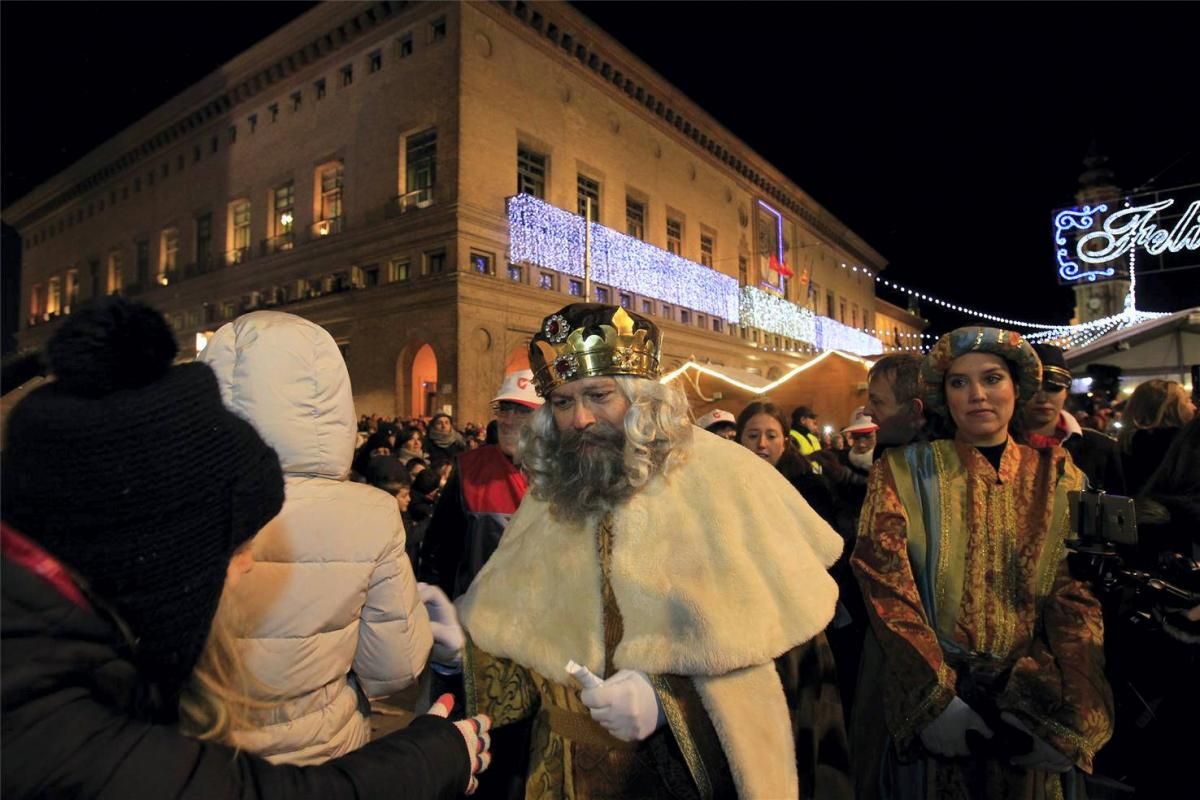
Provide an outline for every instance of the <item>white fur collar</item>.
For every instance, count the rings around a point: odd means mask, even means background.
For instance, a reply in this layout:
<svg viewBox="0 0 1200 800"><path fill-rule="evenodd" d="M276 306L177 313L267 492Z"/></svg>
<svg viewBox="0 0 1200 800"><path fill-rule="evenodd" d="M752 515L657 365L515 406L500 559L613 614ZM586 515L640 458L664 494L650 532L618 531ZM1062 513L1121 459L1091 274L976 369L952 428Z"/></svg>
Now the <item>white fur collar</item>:
<svg viewBox="0 0 1200 800"><path fill-rule="evenodd" d="M767 662L820 632L831 619L837 597L836 586L826 571L842 552L842 540L776 470L741 446L697 430L689 460L665 478L657 476L615 513L611 584L624 621L624 638L614 654L614 666L658 674L714 676ZM601 582L593 519L583 525L566 524L550 516L548 504L527 495L508 527L499 546L459 604L461 621L480 648L534 669L551 680L566 681L564 666L570 658L601 674L604 665Z"/></svg>

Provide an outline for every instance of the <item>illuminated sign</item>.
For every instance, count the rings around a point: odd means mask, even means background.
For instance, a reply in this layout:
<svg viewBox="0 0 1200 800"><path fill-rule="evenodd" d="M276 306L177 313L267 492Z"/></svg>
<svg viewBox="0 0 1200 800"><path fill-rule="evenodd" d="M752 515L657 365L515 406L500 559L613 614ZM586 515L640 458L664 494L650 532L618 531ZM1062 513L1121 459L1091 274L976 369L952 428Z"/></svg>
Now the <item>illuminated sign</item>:
<svg viewBox="0 0 1200 800"><path fill-rule="evenodd" d="M762 200L758 200L758 223L757 227L759 267L762 287L786 296L786 279L792 277L794 273L784 260L787 247L782 214Z"/></svg>
<svg viewBox="0 0 1200 800"><path fill-rule="evenodd" d="M1058 211L1053 217L1057 272L1061 282L1095 281L1110 278L1128 279L1131 265L1136 260L1138 272L1162 268L1179 268L1181 259L1188 261L1200 247L1200 200L1181 199L1165 192Z"/></svg>

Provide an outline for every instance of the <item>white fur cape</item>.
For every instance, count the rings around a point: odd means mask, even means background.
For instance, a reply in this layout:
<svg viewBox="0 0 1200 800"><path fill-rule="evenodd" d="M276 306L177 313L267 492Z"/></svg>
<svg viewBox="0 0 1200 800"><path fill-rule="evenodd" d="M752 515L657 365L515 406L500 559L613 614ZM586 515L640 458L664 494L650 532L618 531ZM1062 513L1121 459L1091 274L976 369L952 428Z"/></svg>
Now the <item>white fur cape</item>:
<svg viewBox="0 0 1200 800"><path fill-rule="evenodd" d="M624 636L614 655L614 667L691 677L713 722L742 797L797 797L798 787L787 706L772 660L822 631L833 616L838 590L826 570L842 552L842 540L775 469L743 447L697 429L688 460L668 476L657 476L614 514L611 584L624 621ZM566 684L565 664L572 659L601 675L604 665L601 583L594 519L578 525L554 519L546 503L527 495L507 528L499 546L458 604L461 622L479 647Z"/></svg>

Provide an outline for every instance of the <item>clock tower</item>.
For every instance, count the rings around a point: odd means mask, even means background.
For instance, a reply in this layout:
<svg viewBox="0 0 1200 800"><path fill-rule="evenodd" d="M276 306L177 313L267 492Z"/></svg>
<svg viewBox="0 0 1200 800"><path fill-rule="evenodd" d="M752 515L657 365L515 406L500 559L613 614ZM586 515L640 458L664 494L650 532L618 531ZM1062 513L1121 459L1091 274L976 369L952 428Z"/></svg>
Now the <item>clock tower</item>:
<svg viewBox="0 0 1200 800"><path fill-rule="evenodd" d="M1123 256L1111 264L1116 268L1116 277L1092 281L1082 280L1074 285L1075 300L1074 323L1079 324L1121 313L1125 310L1131 287L1129 276L1129 256ZM1097 144L1094 140L1084 163L1085 170L1079 177L1080 188L1075 195L1078 205L1095 207L1100 204L1106 204L1110 211L1119 208L1123 202L1120 189L1115 185L1113 171L1107 166L1108 158L1100 154Z"/></svg>

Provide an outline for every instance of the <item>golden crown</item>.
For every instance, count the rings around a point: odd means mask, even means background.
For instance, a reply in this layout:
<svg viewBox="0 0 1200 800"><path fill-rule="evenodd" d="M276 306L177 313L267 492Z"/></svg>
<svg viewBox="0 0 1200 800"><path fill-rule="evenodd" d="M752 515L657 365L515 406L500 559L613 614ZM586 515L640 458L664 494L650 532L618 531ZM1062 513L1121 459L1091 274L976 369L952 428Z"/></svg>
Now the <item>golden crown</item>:
<svg viewBox="0 0 1200 800"><path fill-rule="evenodd" d="M537 393L546 398L554 388L569 381L589 377L624 375L653 379L658 379L661 344L661 334L653 323L640 316L628 313L623 307L592 304L573 304L546 318L530 344L530 361Z"/></svg>

